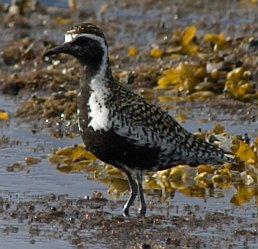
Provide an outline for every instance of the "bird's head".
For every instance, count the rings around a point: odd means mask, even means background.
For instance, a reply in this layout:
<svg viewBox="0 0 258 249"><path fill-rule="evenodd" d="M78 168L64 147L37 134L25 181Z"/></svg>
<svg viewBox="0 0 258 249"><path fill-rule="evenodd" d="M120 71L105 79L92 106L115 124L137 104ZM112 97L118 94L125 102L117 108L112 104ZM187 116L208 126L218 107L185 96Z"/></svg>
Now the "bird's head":
<svg viewBox="0 0 258 249"><path fill-rule="evenodd" d="M69 54L77 58L82 65L87 67L96 72L106 72L108 65L107 66L108 60L108 47L103 33L101 29L95 25L88 23L82 23L74 26L69 30L65 34L65 40L63 44L56 47L47 51L43 56L49 56L61 53Z"/></svg>

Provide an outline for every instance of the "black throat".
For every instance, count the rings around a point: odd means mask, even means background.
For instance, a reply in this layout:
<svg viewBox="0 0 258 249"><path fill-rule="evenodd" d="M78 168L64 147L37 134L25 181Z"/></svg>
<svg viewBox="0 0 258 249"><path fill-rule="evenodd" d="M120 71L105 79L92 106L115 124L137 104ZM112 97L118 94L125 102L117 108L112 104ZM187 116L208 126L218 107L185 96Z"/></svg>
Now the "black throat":
<svg viewBox="0 0 258 249"><path fill-rule="evenodd" d="M112 75L110 70L108 54L108 49L106 44L105 43L104 48L99 41L93 40L88 39L87 42L77 39L74 43L75 49L75 51L74 56L78 59L80 63L83 67L83 74L86 74L87 78L93 78L97 76L99 74L102 78L108 77Z"/></svg>
<svg viewBox="0 0 258 249"><path fill-rule="evenodd" d="M111 80L115 79L113 77L111 68L109 64L109 60L108 56L107 58L102 57L100 61L96 61L93 63L88 63L86 64L82 62L84 61L80 61L82 67L81 78L81 84L89 81L94 78L101 77L103 81L107 80ZM106 61L105 63L104 61L105 59Z"/></svg>

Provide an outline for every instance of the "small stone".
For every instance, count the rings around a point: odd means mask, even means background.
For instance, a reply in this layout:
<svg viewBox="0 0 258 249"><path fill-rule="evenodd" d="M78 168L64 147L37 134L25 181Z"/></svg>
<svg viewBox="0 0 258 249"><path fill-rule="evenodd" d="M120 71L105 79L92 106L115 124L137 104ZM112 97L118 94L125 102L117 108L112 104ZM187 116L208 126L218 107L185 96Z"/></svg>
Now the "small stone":
<svg viewBox="0 0 258 249"><path fill-rule="evenodd" d="M141 246L142 249L151 249L151 246L150 245L146 243L142 243Z"/></svg>

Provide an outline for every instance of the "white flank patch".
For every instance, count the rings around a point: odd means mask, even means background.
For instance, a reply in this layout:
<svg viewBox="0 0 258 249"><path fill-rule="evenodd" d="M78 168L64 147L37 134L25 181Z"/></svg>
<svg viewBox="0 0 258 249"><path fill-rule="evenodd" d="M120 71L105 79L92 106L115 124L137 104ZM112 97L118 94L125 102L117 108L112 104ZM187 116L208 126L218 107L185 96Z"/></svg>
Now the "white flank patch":
<svg viewBox="0 0 258 249"><path fill-rule="evenodd" d="M90 85L92 92L89 99L88 104L90 110L88 114L91 119L90 124L89 122L88 127L92 127L94 131L100 130L104 130L106 131L110 129L110 123L108 119L109 111L107 107L105 105L105 98L107 97L108 93L104 83L98 78L95 78L91 80Z"/></svg>
<svg viewBox="0 0 258 249"><path fill-rule="evenodd" d="M65 43L74 41L76 38L81 37L86 37L93 40L98 41L104 52L103 58L100 67L98 74L97 74L100 79L104 79L107 67L107 62L108 50L106 45L105 42L104 38L91 34L85 34L87 33L81 34L72 34L66 33L65 36Z"/></svg>

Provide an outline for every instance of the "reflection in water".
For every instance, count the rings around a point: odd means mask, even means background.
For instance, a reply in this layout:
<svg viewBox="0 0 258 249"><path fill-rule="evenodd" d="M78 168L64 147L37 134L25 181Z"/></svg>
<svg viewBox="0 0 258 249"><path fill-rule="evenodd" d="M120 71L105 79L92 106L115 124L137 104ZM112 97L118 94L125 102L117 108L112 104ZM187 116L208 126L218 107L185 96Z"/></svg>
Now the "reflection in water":
<svg viewBox="0 0 258 249"><path fill-rule="evenodd" d="M219 167L205 165L201 165L195 169L186 165L182 165L158 172L144 174L143 188L150 193L152 191L159 191L164 202L168 194L177 191L189 197L200 197L204 198L213 197L212 195L208 195L206 190L215 188L226 189L233 187L236 191L230 201L237 205L247 203L253 199L257 200L258 194L257 176L258 176L256 167L257 159L249 144L243 144L240 139L238 144L236 140L233 148L240 159L246 162L246 167L238 166L234 167L227 163ZM72 147L66 147L62 149L54 151L49 158L50 162L57 165L57 170L65 173L69 173L79 171L83 171L90 179L95 180L108 186L108 193L116 198L125 192L129 191L128 183L121 171L96 159L94 155L84 149L84 145L76 145ZM241 146L245 146L244 150Z"/></svg>

